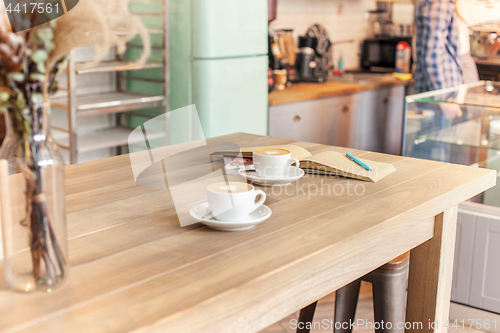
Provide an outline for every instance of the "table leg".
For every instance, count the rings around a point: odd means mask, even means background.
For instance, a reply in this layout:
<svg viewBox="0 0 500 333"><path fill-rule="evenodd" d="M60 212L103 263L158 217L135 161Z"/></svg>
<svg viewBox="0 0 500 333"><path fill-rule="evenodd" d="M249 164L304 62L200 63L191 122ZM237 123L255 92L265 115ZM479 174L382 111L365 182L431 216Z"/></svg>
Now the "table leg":
<svg viewBox="0 0 500 333"><path fill-rule="evenodd" d="M457 219L457 205L440 214L435 217L434 237L426 242L411 250L408 289L406 319L406 325L413 327L405 329L406 333L415 332L427 332L444 333L448 331L445 325L449 316L450 299ZM422 326L417 326L419 322Z"/></svg>

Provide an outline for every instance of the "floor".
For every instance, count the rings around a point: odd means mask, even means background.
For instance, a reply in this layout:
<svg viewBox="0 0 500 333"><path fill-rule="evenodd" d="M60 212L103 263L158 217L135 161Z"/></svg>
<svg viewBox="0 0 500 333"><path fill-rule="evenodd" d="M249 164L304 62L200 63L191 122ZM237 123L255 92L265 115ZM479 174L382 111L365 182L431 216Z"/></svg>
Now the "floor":
<svg viewBox="0 0 500 333"><path fill-rule="evenodd" d="M355 321L359 319L363 319L367 322L374 323L373 312L373 308L371 284L363 282L361 288ZM325 318L328 322L333 319L333 315L335 298L335 292L319 300L315 313L314 322L322 323ZM270 326L259 333L295 333L295 329L291 328L293 324L292 320L298 319L298 312L297 312ZM483 331L472 329L461 329L451 328L447 331L450 333L486 333ZM374 331L364 326L362 328L354 329L352 333L374 333ZM319 328L315 329L311 329L311 333L324 333L334 331L327 328Z"/></svg>

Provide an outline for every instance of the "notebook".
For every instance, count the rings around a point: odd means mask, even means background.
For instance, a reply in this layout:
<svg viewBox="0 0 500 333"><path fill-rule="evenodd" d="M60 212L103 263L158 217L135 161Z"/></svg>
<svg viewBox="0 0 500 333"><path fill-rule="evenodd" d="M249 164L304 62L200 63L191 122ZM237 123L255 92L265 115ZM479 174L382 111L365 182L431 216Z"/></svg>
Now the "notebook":
<svg viewBox="0 0 500 333"><path fill-rule="evenodd" d="M310 152L304 148L296 145L274 145L272 146L261 146L241 148L240 147L240 151L220 151L213 152L213 155L235 156L239 155L241 150L241 154L243 158L253 158L253 151L258 149L265 148L278 148L285 149L291 152L291 157L301 160L309 157L313 155Z"/></svg>
<svg viewBox="0 0 500 333"><path fill-rule="evenodd" d="M313 155L309 151L302 147L294 145L274 145L272 146L265 146L241 148L241 154L245 158L252 158L252 154L254 150L262 148L282 148L290 151L293 158L299 159L301 168L307 173L334 176L339 176L362 180L366 181L375 182L385 177L397 169L391 164L374 161L362 158L357 158L372 168L372 172L365 169L346 157L344 153L333 151L323 151ZM223 151L213 153L214 155L237 156L240 152Z"/></svg>

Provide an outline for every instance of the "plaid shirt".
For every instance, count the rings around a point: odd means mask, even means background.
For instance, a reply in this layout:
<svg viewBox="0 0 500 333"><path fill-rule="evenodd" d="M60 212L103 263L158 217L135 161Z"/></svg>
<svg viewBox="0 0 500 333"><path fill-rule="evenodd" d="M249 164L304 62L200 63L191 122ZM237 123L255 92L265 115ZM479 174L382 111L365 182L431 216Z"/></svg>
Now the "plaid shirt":
<svg viewBox="0 0 500 333"><path fill-rule="evenodd" d="M454 0L423 0L419 6L416 21L417 28L416 37L416 54L415 89L416 93L457 86L463 83L461 60L458 50L458 41L459 43L457 20Z"/></svg>

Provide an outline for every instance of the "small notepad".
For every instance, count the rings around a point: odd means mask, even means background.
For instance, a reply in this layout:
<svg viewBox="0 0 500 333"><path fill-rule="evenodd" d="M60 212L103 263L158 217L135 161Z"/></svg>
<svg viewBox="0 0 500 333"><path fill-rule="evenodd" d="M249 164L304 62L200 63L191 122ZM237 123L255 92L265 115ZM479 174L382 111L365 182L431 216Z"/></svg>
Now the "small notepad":
<svg viewBox="0 0 500 333"><path fill-rule="evenodd" d="M345 154L333 151L324 151L305 159L300 160L301 165L300 166L306 173L310 173L328 175L335 175L368 181L372 182L376 182L396 170L392 164L373 161L357 157L372 169L372 171L368 171L356 163L346 157Z"/></svg>
<svg viewBox="0 0 500 333"><path fill-rule="evenodd" d="M241 152L225 151L215 152L212 154L230 156L236 156L239 154L246 158L252 158L252 154L254 150L262 148L281 148L291 151L291 157L299 159L301 168L307 173L325 175L335 175L372 182L376 182L385 177L397 169L391 164L373 161L357 157L370 167L373 171L368 171L351 160L346 157L344 153L333 151L323 151L313 155L309 151L302 147L294 145L274 145L272 146L265 146L241 148Z"/></svg>

